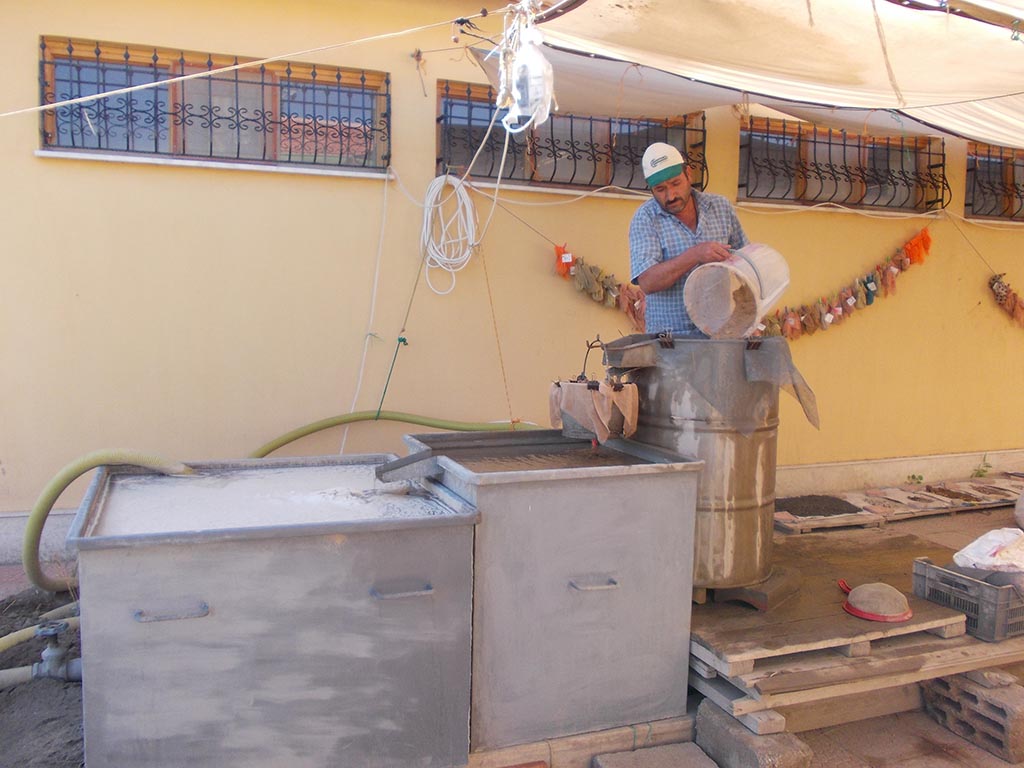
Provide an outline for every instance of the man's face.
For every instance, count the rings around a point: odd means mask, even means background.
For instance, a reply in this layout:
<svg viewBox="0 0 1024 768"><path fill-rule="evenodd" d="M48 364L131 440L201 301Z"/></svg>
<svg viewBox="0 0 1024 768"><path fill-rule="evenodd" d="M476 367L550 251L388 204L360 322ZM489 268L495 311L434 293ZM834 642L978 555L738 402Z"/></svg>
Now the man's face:
<svg viewBox="0 0 1024 768"><path fill-rule="evenodd" d="M664 211L674 215L678 214L686 208L691 197L690 167L684 165L683 172L677 176L662 182L651 188L652 194Z"/></svg>

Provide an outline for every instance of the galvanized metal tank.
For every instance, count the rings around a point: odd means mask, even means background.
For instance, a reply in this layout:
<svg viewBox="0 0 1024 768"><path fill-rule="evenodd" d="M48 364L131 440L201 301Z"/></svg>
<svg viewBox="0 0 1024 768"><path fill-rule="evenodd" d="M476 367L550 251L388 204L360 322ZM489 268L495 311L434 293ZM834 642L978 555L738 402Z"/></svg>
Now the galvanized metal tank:
<svg viewBox="0 0 1024 768"><path fill-rule="evenodd" d="M638 385L640 399L638 429L633 439L703 460L704 468L699 483L696 510L694 567L694 587L723 588L754 585L770 577L775 489L779 383L768 380L750 380L747 356L761 353L757 341L680 338L661 340L652 335L634 335L606 345L605 363L613 368L632 369L628 377Z"/></svg>
<svg viewBox="0 0 1024 768"><path fill-rule="evenodd" d="M557 430L406 435L412 455L395 463L422 477L427 489L458 495L480 510L474 545L473 665L470 728L473 752L683 716L687 710L694 507L701 464L691 458L629 440L610 440L595 449L589 440L568 439Z"/></svg>
<svg viewBox="0 0 1024 768"><path fill-rule="evenodd" d="M81 586L85 755L88 768L159 768L188 765L193 768L322 768L380 766L391 768L450 768L468 763L471 656L472 548L476 510L455 496L430 496L408 485L381 486L374 470L394 456L370 455L200 463L189 476L164 476L131 467L105 467L96 476L68 537L78 551Z"/></svg>

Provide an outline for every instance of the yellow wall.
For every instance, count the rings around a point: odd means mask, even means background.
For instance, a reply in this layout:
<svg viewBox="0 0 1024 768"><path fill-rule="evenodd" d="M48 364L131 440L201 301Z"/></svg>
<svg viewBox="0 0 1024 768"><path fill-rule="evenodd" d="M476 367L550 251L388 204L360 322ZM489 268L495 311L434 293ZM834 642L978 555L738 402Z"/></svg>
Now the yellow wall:
<svg viewBox="0 0 1024 768"><path fill-rule="evenodd" d="M382 216L385 224L372 339L356 410L377 408L401 332L410 343L400 348L383 407L467 422L518 418L546 424L548 385L581 372L587 340L631 333L625 316L599 306L554 275L551 239L625 279L628 275L627 229L636 201L605 198L547 207L514 206L514 201L564 203L570 198L541 192L503 192L503 201L527 226L498 207L481 249L445 297L418 286L420 207L426 185L434 177L436 78L484 80L476 66L452 46L447 24L426 31L295 58L389 71L392 79L394 168L402 183L384 180L38 158L38 116L0 118L0 220L3 224L0 321L0 512L24 510L57 468L88 451L117 446L188 460L238 457L295 426L349 411L355 393L370 309ZM831 330L793 343L793 357L817 394L823 429L814 431L784 395L778 461L785 464L1023 447L1024 410L1017 403L1024 362L1024 333L996 309L986 285L990 266L1024 287L1019 261L1020 229L997 231L940 217L930 222L934 243L931 259L899 278L898 293ZM8 2L0 35L0 113L37 103L38 36L49 33L262 58L397 31L478 11L469 2L181 2L170 4ZM784 301L804 301L849 282L917 232L926 220L761 208L740 210L748 234L787 255L793 277ZM730 108L708 112L712 191L735 196L738 121ZM348 429L347 452L398 451L409 425L363 423ZM341 428L292 444L281 454L338 452ZM952 168L954 211L962 210L963 175ZM946 142L951 165L963 164L963 141ZM423 83L410 53L426 50ZM500 18L478 21L489 34L500 30ZM474 197L482 222L490 211L487 199ZM600 376L600 355L594 353L586 372Z"/></svg>

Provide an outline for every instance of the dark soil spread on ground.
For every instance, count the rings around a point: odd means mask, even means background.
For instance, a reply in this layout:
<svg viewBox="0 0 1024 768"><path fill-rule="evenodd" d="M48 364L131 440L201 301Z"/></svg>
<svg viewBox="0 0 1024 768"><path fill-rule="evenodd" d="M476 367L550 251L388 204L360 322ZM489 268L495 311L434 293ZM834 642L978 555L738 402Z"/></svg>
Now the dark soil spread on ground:
<svg viewBox="0 0 1024 768"><path fill-rule="evenodd" d="M82 684L43 679L0 690L0 768L80 768L84 765L82 731ZM68 594L54 595L31 588L11 597L0 600L0 637L39 623L39 616L73 600ZM0 671L31 665L38 662L45 643L42 639L33 638L0 653ZM80 657L79 632L70 630L62 635L60 644L67 649L67 659Z"/></svg>
<svg viewBox="0 0 1024 768"><path fill-rule="evenodd" d="M777 499L775 505L776 511L785 511L796 517L829 516L861 512L860 508L840 498L827 495L807 495Z"/></svg>

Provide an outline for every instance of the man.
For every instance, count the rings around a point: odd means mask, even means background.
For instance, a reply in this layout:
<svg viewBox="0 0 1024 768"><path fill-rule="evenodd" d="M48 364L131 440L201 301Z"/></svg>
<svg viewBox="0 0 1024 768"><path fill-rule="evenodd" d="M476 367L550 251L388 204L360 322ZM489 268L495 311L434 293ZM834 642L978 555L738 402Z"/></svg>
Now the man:
<svg viewBox="0 0 1024 768"><path fill-rule="evenodd" d="M648 333L670 332L674 334L703 336L690 319L683 302L683 293L686 277L697 265L726 260L733 249L745 246L749 242L729 201L721 196L692 189L690 167L676 148L664 143L654 143L646 149L642 162L643 173L654 197L640 206L632 219L629 232L631 263L631 281L646 293L646 329Z"/></svg>

